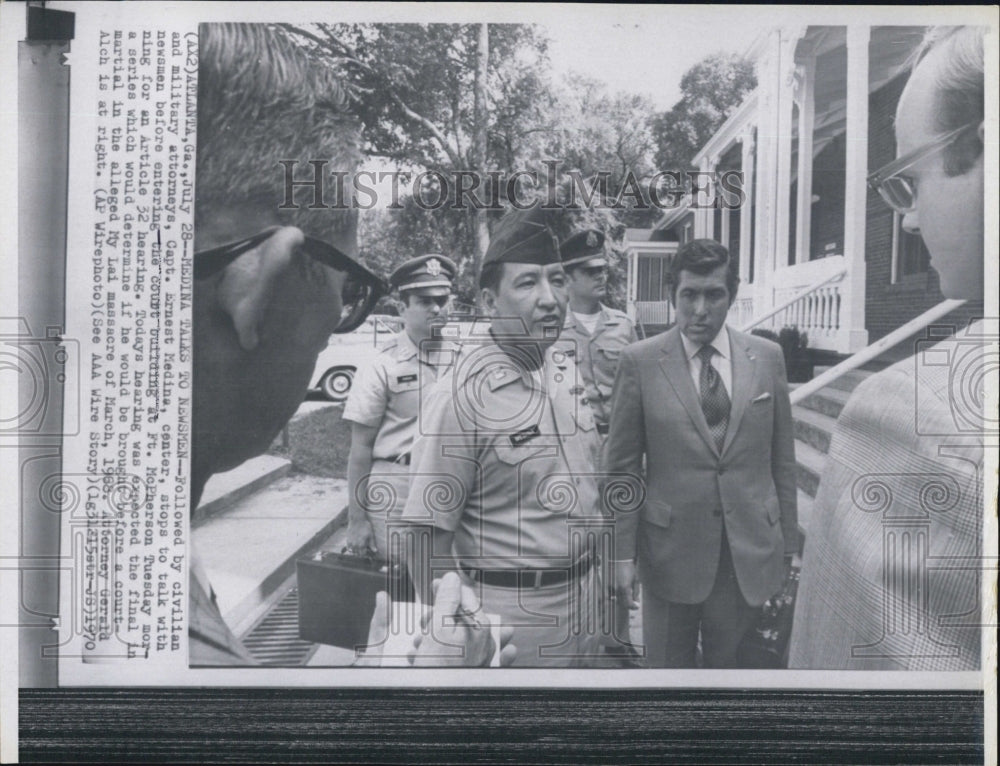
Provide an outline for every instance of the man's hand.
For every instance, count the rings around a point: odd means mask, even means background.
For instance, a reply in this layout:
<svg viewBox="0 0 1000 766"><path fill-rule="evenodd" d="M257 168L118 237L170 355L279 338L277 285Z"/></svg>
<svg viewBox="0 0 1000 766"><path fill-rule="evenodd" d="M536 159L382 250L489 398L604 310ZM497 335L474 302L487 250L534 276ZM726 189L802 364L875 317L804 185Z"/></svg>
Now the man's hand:
<svg viewBox="0 0 1000 766"><path fill-rule="evenodd" d="M376 603L370 624L367 644L362 653L358 653L353 664L354 667L381 667L382 655L385 639L388 634L389 622L389 600L388 593L380 590L376 595Z"/></svg>
<svg viewBox="0 0 1000 766"><path fill-rule="evenodd" d="M615 562L615 591L614 596L620 601L628 604L629 609L638 609L639 583L636 566L634 561Z"/></svg>
<svg viewBox="0 0 1000 766"><path fill-rule="evenodd" d="M484 667L489 665L495 651L490 622L485 617L473 590L463 583L457 572L449 572L442 578L433 582L435 597L433 610L422 620L421 626L424 631L415 636L413 649L409 656L412 665L418 667L439 666L462 667ZM514 629L504 625L500 631L501 647L500 666L510 665L516 656L516 647L509 643Z"/></svg>
<svg viewBox="0 0 1000 766"><path fill-rule="evenodd" d="M370 522L365 516L357 520L349 519L344 546L348 551L362 556L368 552L376 552L374 532Z"/></svg>

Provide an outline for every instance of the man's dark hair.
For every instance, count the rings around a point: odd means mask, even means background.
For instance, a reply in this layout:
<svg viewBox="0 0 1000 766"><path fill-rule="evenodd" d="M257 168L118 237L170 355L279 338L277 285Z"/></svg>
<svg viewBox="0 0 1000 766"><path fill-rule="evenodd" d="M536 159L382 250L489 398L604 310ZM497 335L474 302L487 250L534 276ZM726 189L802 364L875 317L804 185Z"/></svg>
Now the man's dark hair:
<svg viewBox="0 0 1000 766"><path fill-rule="evenodd" d="M730 258L727 248L712 239L697 239L682 245L670 260L664 279L665 283L668 287L672 300L676 300L676 292L680 279L681 272L685 270L701 276L707 275L721 266L727 266L726 285L730 295L730 303L735 299L740 280L738 275L736 262Z"/></svg>
<svg viewBox="0 0 1000 766"><path fill-rule="evenodd" d="M495 261L483 266L479 279L479 285L481 289L491 289L494 293L498 293L503 271L503 263Z"/></svg>

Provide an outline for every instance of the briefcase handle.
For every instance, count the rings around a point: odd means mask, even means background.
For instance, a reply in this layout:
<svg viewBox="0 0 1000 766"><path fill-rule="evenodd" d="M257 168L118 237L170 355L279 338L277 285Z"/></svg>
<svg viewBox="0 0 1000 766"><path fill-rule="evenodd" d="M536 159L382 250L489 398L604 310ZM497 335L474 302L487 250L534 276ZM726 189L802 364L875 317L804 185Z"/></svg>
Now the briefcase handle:
<svg viewBox="0 0 1000 766"><path fill-rule="evenodd" d="M346 544L341 548L340 555L346 555L365 559L370 562L375 562L377 551L369 546L367 546L363 552L359 552L358 549L350 545Z"/></svg>

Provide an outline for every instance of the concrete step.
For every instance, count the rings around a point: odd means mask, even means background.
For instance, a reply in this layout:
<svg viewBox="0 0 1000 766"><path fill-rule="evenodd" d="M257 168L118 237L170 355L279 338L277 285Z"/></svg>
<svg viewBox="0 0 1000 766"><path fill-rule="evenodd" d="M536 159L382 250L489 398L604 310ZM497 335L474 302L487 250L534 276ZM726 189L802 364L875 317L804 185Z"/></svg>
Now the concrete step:
<svg viewBox="0 0 1000 766"><path fill-rule="evenodd" d="M810 497L815 497L826 458L825 454L803 442L797 441L795 445L797 469L797 486Z"/></svg>
<svg viewBox="0 0 1000 766"><path fill-rule="evenodd" d="M835 419L837 418L850 397L850 392L828 387L826 387L804 399L799 406L822 414Z"/></svg>
<svg viewBox="0 0 1000 766"><path fill-rule="evenodd" d="M295 560L328 540L338 524L338 516L347 503L346 481L302 474L291 474L242 499L223 512L210 517L193 531L193 543L204 565L226 622L237 635L250 628L268 606L268 600L295 571Z"/></svg>
<svg viewBox="0 0 1000 766"><path fill-rule="evenodd" d="M852 392L862 382L875 372L863 367L844 373L836 379L828 384L828 388L849 392ZM817 366L814 370L814 377L818 377L822 373L831 368L827 366Z"/></svg>
<svg viewBox="0 0 1000 766"><path fill-rule="evenodd" d="M824 453L828 452L831 438L836 425L836 419L817 411L808 409L796 404L792 410L794 430L796 439Z"/></svg>
<svg viewBox="0 0 1000 766"><path fill-rule="evenodd" d="M206 484L200 503L192 517L192 526L197 527L208 518L225 510L244 498L275 481L288 475L292 467L292 463L284 458L268 455L262 455L245 462L232 470L212 476Z"/></svg>

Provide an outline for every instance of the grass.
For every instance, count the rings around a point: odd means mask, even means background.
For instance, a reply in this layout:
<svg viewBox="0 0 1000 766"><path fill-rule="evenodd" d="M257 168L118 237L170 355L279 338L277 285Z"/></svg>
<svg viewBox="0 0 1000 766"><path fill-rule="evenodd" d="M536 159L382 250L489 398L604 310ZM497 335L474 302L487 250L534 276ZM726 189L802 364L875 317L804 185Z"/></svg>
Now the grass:
<svg viewBox="0 0 1000 766"><path fill-rule="evenodd" d="M294 420L288 424L288 449L282 448L282 435L278 437L267 453L292 460L294 471L317 476L346 479L347 463L350 447L351 424L341 419L343 407L327 407Z"/></svg>

